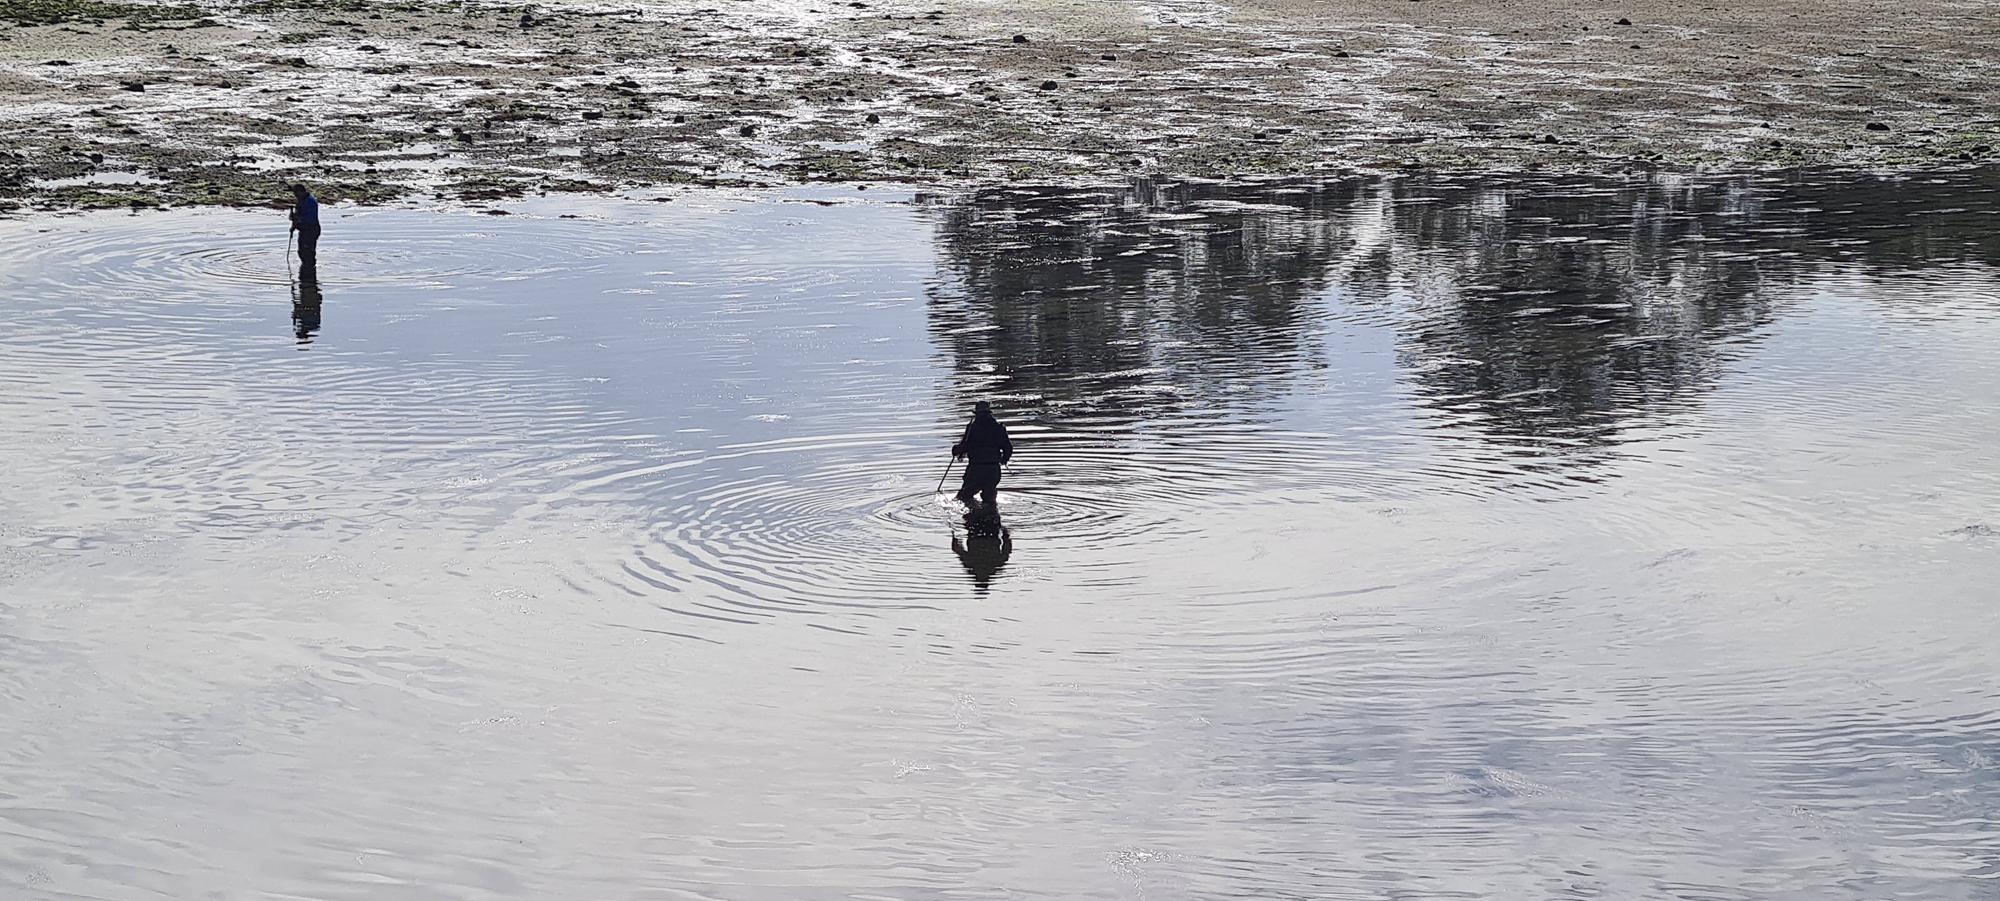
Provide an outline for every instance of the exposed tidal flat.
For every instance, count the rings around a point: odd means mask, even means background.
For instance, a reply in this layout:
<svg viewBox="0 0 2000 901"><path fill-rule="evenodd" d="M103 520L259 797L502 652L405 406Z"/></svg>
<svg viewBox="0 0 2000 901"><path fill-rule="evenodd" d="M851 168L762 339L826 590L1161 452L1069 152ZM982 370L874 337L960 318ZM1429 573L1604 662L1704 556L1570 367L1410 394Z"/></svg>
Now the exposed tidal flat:
<svg viewBox="0 0 2000 901"><path fill-rule="evenodd" d="M827 181L956 184L1425 171L1697 172L1822 167L1907 171L1960 167L1992 158L2000 140L2000 19L1985 2L1799 2L1606 4L1547 0L1507 2L1083 2L696 2L540 4L377 2L138 3L119 0L0 0L0 206L53 208L272 204L285 180L307 180L335 204L435 195L474 203L534 193L616 191L690 184L761 186Z"/></svg>

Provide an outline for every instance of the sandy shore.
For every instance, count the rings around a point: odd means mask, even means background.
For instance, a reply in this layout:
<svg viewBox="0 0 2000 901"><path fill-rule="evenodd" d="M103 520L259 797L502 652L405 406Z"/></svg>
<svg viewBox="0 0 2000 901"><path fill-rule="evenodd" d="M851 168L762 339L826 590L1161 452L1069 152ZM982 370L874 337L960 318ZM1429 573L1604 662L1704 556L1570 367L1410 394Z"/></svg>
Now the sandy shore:
<svg viewBox="0 0 2000 901"><path fill-rule="evenodd" d="M290 0L157 6L81 0L0 0L0 209L281 202L280 182L303 178L337 202L433 195L475 201L543 191L618 190L687 183L764 184L830 180L966 183L1153 175L1232 176L1413 168L1607 171L1829 165L1911 170L2000 160L2000 18L1984 0L1886 5L1848 0L1616 4L1555 0L1250 0L1227 6L1191 0L745 2L525 5Z"/></svg>

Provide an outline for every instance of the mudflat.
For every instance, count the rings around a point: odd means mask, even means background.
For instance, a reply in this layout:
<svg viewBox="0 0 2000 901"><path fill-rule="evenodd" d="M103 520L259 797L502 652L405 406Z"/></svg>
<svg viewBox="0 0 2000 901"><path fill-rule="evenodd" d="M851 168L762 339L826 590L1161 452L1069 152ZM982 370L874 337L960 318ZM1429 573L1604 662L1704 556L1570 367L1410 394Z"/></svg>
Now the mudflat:
<svg viewBox="0 0 2000 901"><path fill-rule="evenodd" d="M965 0L514 5L363 0L140 4L107 0L0 0L0 209L282 203L281 182L303 178L332 201L365 202L428 194L477 202L535 192L628 190L679 184L766 185L814 181L976 183L1105 179L1118 176L1223 177L1377 170L1697 170L1828 166L1911 171L1992 161L2000 144L2000 15L1986 2L1591 3L1570 1L1296 0L986 3Z"/></svg>

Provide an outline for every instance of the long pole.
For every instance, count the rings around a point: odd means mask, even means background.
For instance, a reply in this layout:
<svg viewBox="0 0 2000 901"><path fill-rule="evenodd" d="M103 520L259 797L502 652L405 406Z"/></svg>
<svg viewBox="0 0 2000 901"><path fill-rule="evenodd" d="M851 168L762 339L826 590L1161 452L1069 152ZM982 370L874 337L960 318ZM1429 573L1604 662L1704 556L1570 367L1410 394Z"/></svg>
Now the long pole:
<svg viewBox="0 0 2000 901"><path fill-rule="evenodd" d="M288 274L288 279L292 277L291 257L293 240L296 230L288 230L286 253L286 263Z"/></svg>
<svg viewBox="0 0 2000 901"><path fill-rule="evenodd" d="M937 488L933 493L941 492L946 478L957 461L957 457L953 457L947 464L945 471L941 476Z"/></svg>

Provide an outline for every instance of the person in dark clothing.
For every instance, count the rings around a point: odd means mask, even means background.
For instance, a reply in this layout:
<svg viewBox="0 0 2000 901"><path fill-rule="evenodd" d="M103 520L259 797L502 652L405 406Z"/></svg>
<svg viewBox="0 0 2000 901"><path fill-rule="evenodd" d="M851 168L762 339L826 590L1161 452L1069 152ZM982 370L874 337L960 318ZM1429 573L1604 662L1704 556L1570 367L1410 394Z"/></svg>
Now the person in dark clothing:
<svg viewBox="0 0 2000 901"><path fill-rule="evenodd" d="M1001 466L1011 460L1013 449L1006 427L996 420L987 401L976 403L973 419L967 426L961 439L952 448L954 458L965 458L967 462L961 488L955 497L969 508L973 508L976 496L988 513L997 513L997 490L1002 474Z"/></svg>
<svg viewBox="0 0 2000 901"><path fill-rule="evenodd" d="M289 187L294 197L294 205L290 214L291 228L298 235L298 251L301 267L301 277L310 278L316 274L316 245L321 233L318 201L303 184L294 184Z"/></svg>

